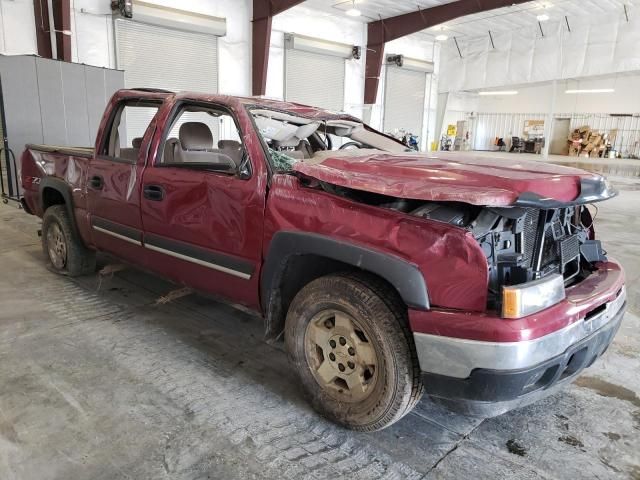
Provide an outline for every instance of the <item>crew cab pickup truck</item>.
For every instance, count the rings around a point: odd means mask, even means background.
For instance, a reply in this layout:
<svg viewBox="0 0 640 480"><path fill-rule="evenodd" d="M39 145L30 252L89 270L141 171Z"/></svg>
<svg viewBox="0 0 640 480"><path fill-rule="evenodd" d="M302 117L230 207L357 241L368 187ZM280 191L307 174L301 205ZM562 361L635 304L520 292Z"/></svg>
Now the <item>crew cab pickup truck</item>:
<svg viewBox="0 0 640 480"><path fill-rule="evenodd" d="M94 272L96 252L103 252L183 285L249 308L264 317L267 340L283 336L292 366L315 409L348 428L366 431L382 429L406 415L425 392L435 401L466 414L492 416L529 403L558 390L596 360L612 342L626 307L623 271L595 238L590 204L616 195L605 178L576 169L519 160L477 158L453 153L418 153L349 115L291 103L264 99L134 89L117 91L106 108L93 149L29 145L21 158L25 210L42 218L42 246L50 267L69 276Z"/></svg>

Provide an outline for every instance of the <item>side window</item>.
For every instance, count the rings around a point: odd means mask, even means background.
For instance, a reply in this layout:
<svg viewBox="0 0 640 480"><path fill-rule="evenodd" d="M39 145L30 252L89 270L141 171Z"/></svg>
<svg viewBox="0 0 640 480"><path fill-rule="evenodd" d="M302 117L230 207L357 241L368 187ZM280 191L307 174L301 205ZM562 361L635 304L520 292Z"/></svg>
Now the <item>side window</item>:
<svg viewBox="0 0 640 480"><path fill-rule="evenodd" d="M158 105L147 102L134 101L132 102L125 102L120 105L113 116L112 122L109 128L109 132L100 153L107 156L117 158L134 163L137 159L142 140L148 126L158 110Z"/></svg>
<svg viewBox="0 0 640 480"><path fill-rule="evenodd" d="M165 137L165 141L160 161L161 165L217 171L245 176L249 175L249 162L235 121L232 115L225 110L216 108L193 105L184 105L173 120Z"/></svg>

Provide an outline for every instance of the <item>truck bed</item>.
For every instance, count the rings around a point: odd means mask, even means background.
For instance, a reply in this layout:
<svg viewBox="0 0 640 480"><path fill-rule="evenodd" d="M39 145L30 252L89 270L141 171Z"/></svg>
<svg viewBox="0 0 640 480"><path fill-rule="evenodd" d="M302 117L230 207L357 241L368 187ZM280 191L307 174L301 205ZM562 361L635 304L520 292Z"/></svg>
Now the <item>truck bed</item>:
<svg viewBox="0 0 640 480"><path fill-rule="evenodd" d="M32 150L41 151L39 152L57 153L90 158L93 156L94 148L92 147L76 147L60 146L40 144L27 144L25 148Z"/></svg>

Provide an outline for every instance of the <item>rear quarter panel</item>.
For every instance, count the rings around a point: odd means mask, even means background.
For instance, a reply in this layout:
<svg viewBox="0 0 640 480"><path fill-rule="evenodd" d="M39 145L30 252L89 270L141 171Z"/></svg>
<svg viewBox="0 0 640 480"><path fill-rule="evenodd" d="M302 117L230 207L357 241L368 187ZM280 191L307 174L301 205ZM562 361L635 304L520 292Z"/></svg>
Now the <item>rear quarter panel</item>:
<svg viewBox="0 0 640 480"><path fill-rule="evenodd" d="M86 188L88 168L91 156L59 152L50 152L33 148L27 148L22 155L21 162L21 175L24 198L30 210L36 215L40 217L44 215L42 192L47 178L54 178L62 181L67 187L71 195L76 223L80 234L84 242L89 245L91 239L88 221L87 208L87 195Z"/></svg>

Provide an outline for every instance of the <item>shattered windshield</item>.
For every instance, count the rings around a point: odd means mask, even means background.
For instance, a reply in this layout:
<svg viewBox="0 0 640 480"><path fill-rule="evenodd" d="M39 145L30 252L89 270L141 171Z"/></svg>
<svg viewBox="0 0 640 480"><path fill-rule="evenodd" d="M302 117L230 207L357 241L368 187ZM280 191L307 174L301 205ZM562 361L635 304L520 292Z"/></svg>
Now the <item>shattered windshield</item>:
<svg viewBox="0 0 640 480"><path fill-rule="evenodd" d="M293 165L297 160L291 156L287 155L283 152L279 151L269 148L268 150L272 160L272 163L276 170L282 172L291 170Z"/></svg>
<svg viewBox="0 0 640 480"><path fill-rule="evenodd" d="M248 110L253 117L258 130L268 147L272 165L277 172L289 172L296 162L318 163L329 157L348 157L374 154L383 152L398 153L406 151L406 146L367 127L362 123L354 119L333 119L329 120L308 118L287 112L258 108Z"/></svg>

